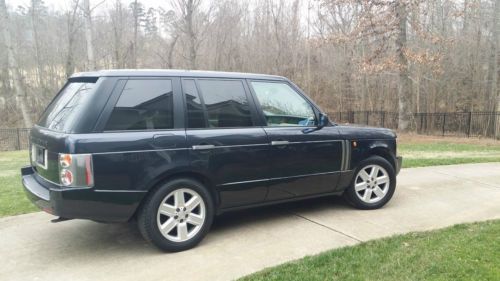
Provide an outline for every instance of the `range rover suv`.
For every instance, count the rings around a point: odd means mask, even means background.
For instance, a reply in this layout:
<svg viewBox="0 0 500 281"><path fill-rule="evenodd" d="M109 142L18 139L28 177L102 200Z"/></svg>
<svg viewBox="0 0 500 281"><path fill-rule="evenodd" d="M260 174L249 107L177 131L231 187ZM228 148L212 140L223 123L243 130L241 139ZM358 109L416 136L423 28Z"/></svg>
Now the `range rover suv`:
<svg viewBox="0 0 500 281"><path fill-rule="evenodd" d="M104 222L119 222L136 221L143 237L164 251L181 251L193 247L203 239L217 214L233 210L327 195L342 195L355 207L361 209L376 209L386 204L393 195L402 159L396 156L396 134L389 129L340 126L334 123L295 85L284 77L254 74L166 70L108 70L74 74L49 105L31 132L31 165L22 169L22 180L27 196L42 210L59 217L56 221L71 219L86 219Z"/></svg>

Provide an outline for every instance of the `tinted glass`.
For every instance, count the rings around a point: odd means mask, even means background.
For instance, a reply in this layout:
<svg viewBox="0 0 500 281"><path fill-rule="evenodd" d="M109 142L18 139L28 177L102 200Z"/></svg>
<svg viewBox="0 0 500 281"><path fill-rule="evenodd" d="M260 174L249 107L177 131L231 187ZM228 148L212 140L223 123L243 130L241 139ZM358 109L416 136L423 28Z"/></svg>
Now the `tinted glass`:
<svg viewBox="0 0 500 281"><path fill-rule="evenodd" d="M313 109L306 99L305 99L288 85L284 83L258 82L251 82L252 86L256 94L258 100L264 113L268 126L311 126L315 124L315 117Z"/></svg>
<svg viewBox="0 0 500 281"><path fill-rule="evenodd" d="M252 126L251 115L249 105L242 82L240 81L231 81L227 80L223 81L219 80L199 80L199 85L203 100L205 104L208 114L208 123L209 127L241 127Z"/></svg>
<svg viewBox="0 0 500 281"><path fill-rule="evenodd" d="M74 123L79 121L79 117L82 113L82 109L91 101L91 94L96 83L75 82L67 84L60 92L50 105L47 108L39 120L38 125L47 128L57 131L67 132L71 131Z"/></svg>
<svg viewBox="0 0 500 281"><path fill-rule="evenodd" d="M173 97L172 84L170 80L128 80L106 126L105 130L135 130L158 129L169 129L173 128Z"/></svg>
<svg viewBox="0 0 500 281"><path fill-rule="evenodd" d="M183 91L185 96L187 107L187 128L202 128L206 127L206 123L202 103L197 90L194 80L183 80L182 83Z"/></svg>

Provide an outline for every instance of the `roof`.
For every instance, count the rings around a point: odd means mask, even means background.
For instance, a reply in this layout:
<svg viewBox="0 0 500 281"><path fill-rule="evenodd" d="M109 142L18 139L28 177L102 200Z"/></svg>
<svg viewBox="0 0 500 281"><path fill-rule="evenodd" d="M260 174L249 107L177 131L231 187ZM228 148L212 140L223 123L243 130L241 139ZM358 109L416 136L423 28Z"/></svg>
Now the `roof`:
<svg viewBox="0 0 500 281"><path fill-rule="evenodd" d="M228 72L209 71L189 70L161 69L112 69L108 70L103 70L91 72L82 72L73 74L70 78L83 77L121 77L125 76L130 77L152 77L173 76L177 77L218 78L228 78L251 79L285 80L287 80L285 77L273 75L259 74L250 73Z"/></svg>

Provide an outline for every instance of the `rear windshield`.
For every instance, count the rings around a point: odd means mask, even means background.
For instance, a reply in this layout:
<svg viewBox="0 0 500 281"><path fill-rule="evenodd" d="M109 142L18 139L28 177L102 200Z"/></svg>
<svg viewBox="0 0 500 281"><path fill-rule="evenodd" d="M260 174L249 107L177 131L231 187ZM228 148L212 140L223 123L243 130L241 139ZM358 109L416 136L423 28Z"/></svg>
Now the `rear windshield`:
<svg viewBox="0 0 500 281"><path fill-rule="evenodd" d="M95 87L96 83L82 82L71 82L66 84L53 101L49 105L39 120L38 125L53 130L63 132L70 132L75 123L78 122L83 108L90 102L91 97L91 93Z"/></svg>

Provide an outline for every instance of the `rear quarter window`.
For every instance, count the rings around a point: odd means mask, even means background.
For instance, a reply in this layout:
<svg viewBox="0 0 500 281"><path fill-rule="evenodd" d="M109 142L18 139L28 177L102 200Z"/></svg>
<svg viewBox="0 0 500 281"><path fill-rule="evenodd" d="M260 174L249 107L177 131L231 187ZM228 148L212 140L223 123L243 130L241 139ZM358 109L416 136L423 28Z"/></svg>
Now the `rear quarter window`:
<svg viewBox="0 0 500 281"><path fill-rule="evenodd" d="M96 83L88 82L69 82L64 87L49 105L39 120L38 125L55 131L66 132L70 132L74 126L82 117L84 109L91 101L94 90L96 86Z"/></svg>

